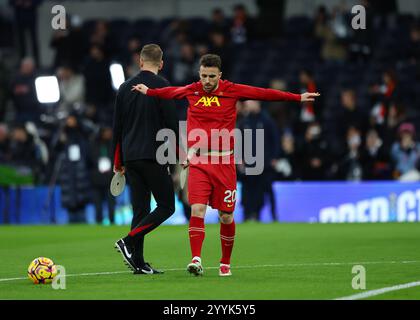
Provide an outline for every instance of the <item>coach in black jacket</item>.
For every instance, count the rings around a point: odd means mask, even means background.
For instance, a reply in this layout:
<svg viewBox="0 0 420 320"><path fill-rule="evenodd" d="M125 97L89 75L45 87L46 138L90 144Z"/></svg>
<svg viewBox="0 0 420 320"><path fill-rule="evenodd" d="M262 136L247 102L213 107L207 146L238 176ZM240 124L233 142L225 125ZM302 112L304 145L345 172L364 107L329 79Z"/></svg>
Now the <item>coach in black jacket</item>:
<svg viewBox="0 0 420 320"><path fill-rule="evenodd" d="M126 174L130 187L133 210L133 217L130 235L139 235L140 243L133 243L125 238L118 240L116 244L116 249L122 253L124 259L133 270L135 274L150 274L162 272L152 268L148 263L144 261L143 254L144 236L158 226L173 214L175 210L175 201L173 185L168 165L160 165L156 159L156 151L163 142L157 141L156 136L159 130L166 128L171 129L177 134L178 128L175 105L172 100L162 100L158 98L146 96L131 90L133 85L143 83L152 88L165 87L169 85L168 81L157 74L163 65L161 48L153 43L143 46L140 56L140 64L141 72L121 85L118 92L115 105L113 135L114 159L114 172L118 171ZM152 192L157 204L156 209L150 213L150 202Z"/></svg>

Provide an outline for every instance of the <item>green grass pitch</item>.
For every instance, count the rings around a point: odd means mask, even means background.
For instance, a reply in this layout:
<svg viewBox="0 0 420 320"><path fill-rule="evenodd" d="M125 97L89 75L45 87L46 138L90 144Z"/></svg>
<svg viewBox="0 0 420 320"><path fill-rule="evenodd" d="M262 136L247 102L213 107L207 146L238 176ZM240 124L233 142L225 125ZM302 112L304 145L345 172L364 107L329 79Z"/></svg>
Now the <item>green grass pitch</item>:
<svg viewBox="0 0 420 320"><path fill-rule="evenodd" d="M238 223L232 261L232 277L218 277L218 267L220 252L219 225L207 225L202 257L204 268L204 277L197 277L187 274L185 269L190 260L190 252L188 238L188 226L161 226L145 238L145 257L154 267L165 270L163 275L132 275L114 248L114 242L128 231L128 226L103 227L86 225L64 226L0 226L0 299L152 299L156 300L203 299L249 299L253 300L266 299L270 300L291 299L333 299L391 286L420 281L420 223L356 224L270 224ZM35 285L26 277L26 270L31 260L39 256L45 256L53 259L55 263L66 267L66 290L55 290L49 285ZM420 285L375 296L369 299L420 299ZM366 290L356 290L352 288L352 267L357 264L366 267Z"/></svg>

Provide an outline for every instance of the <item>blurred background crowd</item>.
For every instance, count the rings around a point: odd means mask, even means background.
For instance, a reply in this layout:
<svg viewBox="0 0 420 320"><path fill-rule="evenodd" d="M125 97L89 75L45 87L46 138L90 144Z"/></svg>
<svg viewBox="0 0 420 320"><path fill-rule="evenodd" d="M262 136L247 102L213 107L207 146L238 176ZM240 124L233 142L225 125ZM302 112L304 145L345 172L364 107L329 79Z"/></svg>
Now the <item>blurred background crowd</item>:
<svg viewBox="0 0 420 320"><path fill-rule="evenodd" d="M361 1L367 13L367 29L353 30L351 7L344 5L333 7L320 6L310 15L284 18L284 1L255 1L260 9L258 15L250 15L245 5L239 3L227 11L218 7L208 13L208 18L197 17L183 18L100 19L83 20L76 14L68 13L66 30L55 30L48 46L54 50L54 58L48 66L41 66L37 29L37 12L42 0L10 0L8 4L14 16L0 16L0 184L7 185L22 176L30 177L29 183L37 185L59 184L63 190L63 205L75 212L83 209L86 203L108 200L107 190L112 172L110 143L112 138L112 120L115 92L109 67L112 62L122 64L126 79L138 73L139 52L144 43L157 43L164 49L164 65L162 73L173 85L183 85L198 80L198 60L204 53L217 53L223 58L223 78L235 82L278 89L298 93L319 91L322 97L317 102L305 104L249 101L238 104L238 129L265 129L265 170L261 176L245 176L243 165L237 168L244 187L243 199L250 202L249 207L260 205L251 199L258 196L251 186L264 186L261 192L270 192L272 182L277 180L300 181L340 180L419 180L420 150L418 135L420 128L420 16L399 13L397 1ZM41 74L54 74L59 82L60 100L52 105L38 102L34 80ZM177 103L178 119L186 120L186 103L182 101ZM111 212L115 204L111 198L109 204ZM3 58L11 52L14 59Z"/></svg>

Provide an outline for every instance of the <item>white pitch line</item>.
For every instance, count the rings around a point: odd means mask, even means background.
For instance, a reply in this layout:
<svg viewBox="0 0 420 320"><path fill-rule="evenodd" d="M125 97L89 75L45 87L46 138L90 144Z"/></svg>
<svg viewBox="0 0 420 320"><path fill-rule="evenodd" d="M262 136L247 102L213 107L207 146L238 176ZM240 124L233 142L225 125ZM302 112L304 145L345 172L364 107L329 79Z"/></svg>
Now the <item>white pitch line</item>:
<svg viewBox="0 0 420 320"><path fill-rule="evenodd" d="M21 280L26 279L30 279L27 277L21 277L19 278L10 278L0 279L0 282L9 281Z"/></svg>
<svg viewBox="0 0 420 320"><path fill-rule="evenodd" d="M270 268L293 267L321 266L332 266L355 265L380 264L401 264L420 263L420 261L415 260L411 261L381 261L359 262L335 262L313 263L307 263L285 264L273 264L259 265L237 266L233 266L234 269L264 268ZM103 272L89 273L69 274L65 277L89 276L106 275L129 273L133 271L114 271L112 272ZM20 277L16 278L0 278L0 282L3 282L19 280L24 280L29 279L26 277ZM185 271L187 268L161 268L162 270L167 271ZM203 267L206 269L218 269L220 266L212 266L210 267Z"/></svg>
<svg viewBox="0 0 420 320"><path fill-rule="evenodd" d="M355 300L367 298L383 294L389 292L394 291L401 290L417 286L420 286L420 281L415 281L417 282L412 282L404 284L397 285L389 287L386 287L378 289L367 291L361 293L348 296L334 299L335 300Z"/></svg>

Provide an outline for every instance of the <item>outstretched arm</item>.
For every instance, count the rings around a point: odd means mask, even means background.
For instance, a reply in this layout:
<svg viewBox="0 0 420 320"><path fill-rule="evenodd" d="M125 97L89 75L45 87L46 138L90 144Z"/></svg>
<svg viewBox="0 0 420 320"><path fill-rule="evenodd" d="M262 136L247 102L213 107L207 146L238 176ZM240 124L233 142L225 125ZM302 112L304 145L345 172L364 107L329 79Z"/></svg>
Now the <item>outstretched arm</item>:
<svg viewBox="0 0 420 320"><path fill-rule="evenodd" d="M148 88L146 85L142 84L138 84L138 85L132 87L132 91L137 91L143 94L148 96L152 96L164 99L181 99L185 97L188 93L190 88L190 86L178 87L167 87L152 89Z"/></svg>
<svg viewBox="0 0 420 320"><path fill-rule="evenodd" d="M234 94L240 99L258 100L275 101L288 101L305 102L314 101L316 97L320 95L319 93L311 93L295 94L278 90L273 89L269 89L251 86L239 84L234 84L232 89L234 90Z"/></svg>

